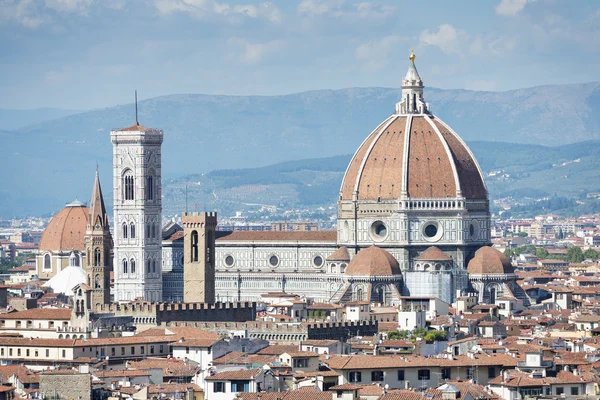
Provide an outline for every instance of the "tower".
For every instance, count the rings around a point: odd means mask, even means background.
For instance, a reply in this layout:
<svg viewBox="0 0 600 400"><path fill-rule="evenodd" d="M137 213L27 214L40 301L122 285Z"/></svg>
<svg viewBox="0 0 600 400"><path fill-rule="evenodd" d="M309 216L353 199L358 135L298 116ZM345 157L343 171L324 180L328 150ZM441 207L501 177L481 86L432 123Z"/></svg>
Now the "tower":
<svg viewBox="0 0 600 400"><path fill-rule="evenodd" d="M147 301L162 301L162 252L161 248L162 234L161 171L161 147L163 139L163 131L142 126L136 122L134 126L110 132L113 146L113 180L115 249L114 256L115 301L130 301L141 298Z"/></svg>
<svg viewBox="0 0 600 400"><path fill-rule="evenodd" d="M215 299L215 234L217 223L217 213L199 213L195 212L189 213L182 213L182 222L184 229L184 303L214 303Z"/></svg>
<svg viewBox="0 0 600 400"><path fill-rule="evenodd" d="M85 268L87 279L87 284L91 289L90 306L96 307L110 302L110 273L112 270L113 262L112 258L113 242L109 227L108 215L107 215L100 184L98 172L96 172L95 180L86 223L85 244L86 253Z"/></svg>

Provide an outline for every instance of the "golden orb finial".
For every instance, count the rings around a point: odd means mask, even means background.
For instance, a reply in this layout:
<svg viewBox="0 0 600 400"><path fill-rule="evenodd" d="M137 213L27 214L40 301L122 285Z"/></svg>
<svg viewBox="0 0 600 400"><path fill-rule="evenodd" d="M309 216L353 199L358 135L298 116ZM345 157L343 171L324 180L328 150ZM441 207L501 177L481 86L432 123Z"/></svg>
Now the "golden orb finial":
<svg viewBox="0 0 600 400"><path fill-rule="evenodd" d="M414 54L414 50L415 49L411 50L411 55L410 53L409 60L412 62L414 62L415 58L416 60L416 55Z"/></svg>

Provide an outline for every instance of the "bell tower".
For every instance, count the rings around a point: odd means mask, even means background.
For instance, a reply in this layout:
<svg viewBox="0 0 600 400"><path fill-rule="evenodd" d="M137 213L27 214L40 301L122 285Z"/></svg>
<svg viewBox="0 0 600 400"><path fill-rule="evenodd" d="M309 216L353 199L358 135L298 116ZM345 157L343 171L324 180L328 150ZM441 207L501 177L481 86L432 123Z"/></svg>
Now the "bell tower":
<svg viewBox="0 0 600 400"><path fill-rule="evenodd" d="M87 278L87 283L91 290L91 295L89 301L91 309L94 309L101 305L110 303L110 275L113 265L113 242L109 227L108 215L107 215L100 184L98 172L96 171L95 180L87 218L85 241L86 256L85 261L85 270Z"/></svg>
<svg viewBox="0 0 600 400"><path fill-rule="evenodd" d="M216 212L209 213L187 212L182 214L182 222L184 229L184 303L215 303L215 235L217 223L217 216Z"/></svg>
<svg viewBox="0 0 600 400"><path fill-rule="evenodd" d="M113 181L115 249L114 256L115 302L132 301L139 299L154 302L162 302L162 221L161 182L161 147L163 140L163 131L142 126L136 122L135 126L111 131L111 139L113 146Z"/></svg>

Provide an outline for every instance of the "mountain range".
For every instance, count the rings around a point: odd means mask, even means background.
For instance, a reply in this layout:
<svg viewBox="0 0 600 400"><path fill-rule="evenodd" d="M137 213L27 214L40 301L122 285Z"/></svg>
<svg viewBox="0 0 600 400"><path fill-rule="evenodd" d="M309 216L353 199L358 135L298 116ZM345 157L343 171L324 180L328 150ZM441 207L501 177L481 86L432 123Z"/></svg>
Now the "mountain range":
<svg viewBox="0 0 600 400"><path fill-rule="evenodd" d="M400 94L400 89L378 88L353 88L338 90L324 90L278 96L232 96L185 94L157 97L139 102L140 122L144 125L162 129L166 132L163 147L163 175L166 197L168 193L167 181L177 182L179 177L227 169L255 168L292 160L322 158L352 153L376 125L392 112ZM132 103L80 113L56 116L41 122L32 115L28 126L7 119L11 113L0 112L0 168L3 172L3 184L0 188L0 216L35 215L54 212L76 197L85 201L90 196L94 172L98 164L107 200L111 196L112 154L109 130L133 125L134 109ZM600 139L600 83L546 86L503 92L427 89L425 95L434 113L446 121L467 141L507 142L555 146ZM489 153L517 150L520 146L491 145ZM518 188L511 183L505 182L503 192ZM474 150L480 162L485 165L486 161ZM559 148L547 152L563 152Z"/></svg>
<svg viewBox="0 0 600 400"><path fill-rule="evenodd" d="M335 205L345 170L351 158L351 154L331 157L283 162L259 168L217 170L204 174L195 174L165 181L163 193L168 201L164 203L165 214L175 215L185 209L186 189L189 210L216 210L225 215L230 215L237 211L256 210L263 206L275 206L284 211L292 208L325 209L330 208L326 215L335 214ZM494 142L473 141L468 143L486 176L486 182L491 199L511 198L521 202L533 202L538 199L548 197L584 198L587 193L600 191L600 180L597 172L600 168L600 141L590 141L552 147L535 145Z"/></svg>

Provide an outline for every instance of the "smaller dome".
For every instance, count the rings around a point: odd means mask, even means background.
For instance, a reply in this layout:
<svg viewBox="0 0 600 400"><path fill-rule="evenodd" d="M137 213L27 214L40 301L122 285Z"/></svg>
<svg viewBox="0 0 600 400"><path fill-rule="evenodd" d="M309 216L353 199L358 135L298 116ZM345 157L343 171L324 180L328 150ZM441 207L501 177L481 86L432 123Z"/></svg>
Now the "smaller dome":
<svg viewBox="0 0 600 400"><path fill-rule="evenodd" d="M374 245L358 252L350 262L345 272L346 275L378 276L381 275L400 275L401 273L398 262L392 254L381 248Z"/></svg>
<svg viewBox="0 0 600 400"><path fill-rule="evenodd" d="M327 256L327 261L350 261L350 258L348 250L346 246L341 246L341 247L328 257Z"/></svg>
<svg viewBox="0 0 600 400"><path fill-rule="evenodd" d="M473 259L468 263L467 272L470 274L480 275L485 274L514 274L514 269L508 258L501 252L489 246L484 246L477 250Z"/></svg>
<svg viewBox="0 0 600 400"><path fill-rule="evenodd" d="M431 246L425 250L422 254L417 257L416 260L423 261L450 261L453 259L437 247L435 246Z"/></svg>
<svg viewBox="0 0 600 400"><path fill-rule="evenodd" d="M74 202L69 204L53 217L45 229L40 240L39 248L42 251L84 250L84 238L86 230L87 218L89 210L83 203L76 203Z"/></svg>

